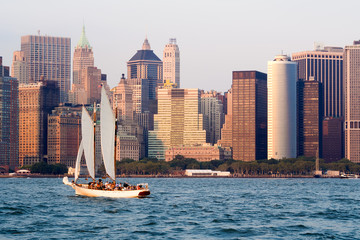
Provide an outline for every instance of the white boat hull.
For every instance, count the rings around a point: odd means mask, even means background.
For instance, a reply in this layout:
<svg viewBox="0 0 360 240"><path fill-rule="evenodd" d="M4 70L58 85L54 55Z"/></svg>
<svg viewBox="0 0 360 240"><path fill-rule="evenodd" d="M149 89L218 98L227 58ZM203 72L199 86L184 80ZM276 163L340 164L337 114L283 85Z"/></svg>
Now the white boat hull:
<svg viewBox="0 0 360 240"><path fill-rule="evenodd" d="M112 191L108 190L104 190L90 189L85 186L78 185L69 182L67 177L63 177L63 183L66 185L71 186L74 190L75 188L75 194L78 195L92 197L97 197L118 198L141 198L150 195L150 191L148 189L130 190L114 190Z"/></svg>
<svg viewBox="0 0 360 240"><path fill-rule="evenodd" d="M113 190L115 191L103 190L91 189L83 187L73 184L72 186L75 190L75 194L78 195L92 197L98 197L119 198L133 198L144 197L148 196L151 192L147 189L133 190Z"/></svg>

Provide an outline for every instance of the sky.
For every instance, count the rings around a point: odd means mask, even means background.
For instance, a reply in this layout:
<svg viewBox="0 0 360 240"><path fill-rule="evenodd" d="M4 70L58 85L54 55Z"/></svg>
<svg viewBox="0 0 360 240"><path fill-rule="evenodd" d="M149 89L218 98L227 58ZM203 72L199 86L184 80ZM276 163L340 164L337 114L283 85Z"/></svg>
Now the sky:
<svg viewBox="0 0 360 240"><path fill-rule="evenodd" d="M151 48L161 60L163 51L170 38L176 38L180 50L181 72L180 80L182 88L197 88L208 90L226 91L231 88L232 71L251 70L267 72L267 62L272 60L275 55L283 53L290 55L295 52L312 50L315 42L319 42L327 46L336 46L343 47L360 38L360 1L356 0L333 1L311 0L294 1L284 0L135 0L128 1L110 0L63 0L59 1L39 0L1 0L0 27L0 54L3 58L4 65L11 66L13 52L20 49L21 35L36 35L40 29L40 35L70 37L72 42L72 54L81 34L83 22L85 24L87 37L93 48L95 65L108 75L108 83L112 88L119 82L122 73L127 74L126 63L141 47L146 35L150 43Z"/></svg>

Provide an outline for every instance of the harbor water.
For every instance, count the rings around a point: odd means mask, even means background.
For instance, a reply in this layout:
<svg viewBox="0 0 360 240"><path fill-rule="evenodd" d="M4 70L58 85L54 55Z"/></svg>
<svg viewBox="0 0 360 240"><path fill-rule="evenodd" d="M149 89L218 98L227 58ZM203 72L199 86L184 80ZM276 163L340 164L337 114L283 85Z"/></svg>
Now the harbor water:
<svg viewBox="0 0 360 240"><path fill-rule="evenodd" d="M134 178L121 180L133 184L147 182L151 191L150 197L142 199L112 199L75 196L72 187L62 185L62 178L42 179L1 178L0 182L1 186L0 209L0 239L360 239L360 179L266 179L206 178Z"/></svg>

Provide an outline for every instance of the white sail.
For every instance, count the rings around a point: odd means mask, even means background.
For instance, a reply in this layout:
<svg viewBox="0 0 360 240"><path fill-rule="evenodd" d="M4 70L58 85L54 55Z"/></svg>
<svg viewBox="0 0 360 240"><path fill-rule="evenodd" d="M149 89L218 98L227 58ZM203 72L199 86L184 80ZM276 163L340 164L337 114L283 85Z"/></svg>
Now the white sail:
<svg viewBox="0 0 360 240"><path fill-rule="evenodd" d="M101 105L100 109L101 109L100 115L101 119L100 123L101 133L101 144L102 154L104 162L106 172L111 179L115 180L114 146L115 142L115 119L112 108L110 105L105 89L102 86L101 95Z"/></svg>
<svg viewBox="0 0 360 240"><path fill-rule="evenodd" d="M82 141L86 163L88 170L89 174L91 178L95 179L95 171L94 150L94 124L92 119L86 109L83 106L82 113L81 123L82 137Z"/></svg>
<svg viewBox="0 0 360 240"><path fill-rule="evenodd" d="M83 150L83 145L81 140L79 147L76 161L75 170L75 177L74 181L76 182L79 176L80 172L80 166L82 154L84 149Z"/></svg>

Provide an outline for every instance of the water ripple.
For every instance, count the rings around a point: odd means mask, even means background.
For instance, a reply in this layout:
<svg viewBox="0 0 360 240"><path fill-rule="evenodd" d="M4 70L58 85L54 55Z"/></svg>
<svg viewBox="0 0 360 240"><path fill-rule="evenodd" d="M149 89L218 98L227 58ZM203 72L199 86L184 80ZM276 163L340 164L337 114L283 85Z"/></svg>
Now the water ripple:
<svg viewBox="0 0 360 240"><path fill-rule="evenodd" d="M172 179L126 179L127 182L148 182L152 192L151 198L137 199L112 199L75 196L72 189L62 184L61 179L1 179L2 193L0 200L0 239L152 239L314 239L360 239L358 228L360 221L360 208L359 181L348 181L341 179Z"/></svg>

